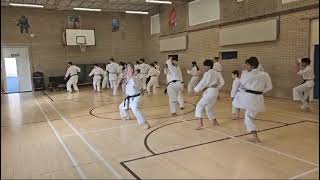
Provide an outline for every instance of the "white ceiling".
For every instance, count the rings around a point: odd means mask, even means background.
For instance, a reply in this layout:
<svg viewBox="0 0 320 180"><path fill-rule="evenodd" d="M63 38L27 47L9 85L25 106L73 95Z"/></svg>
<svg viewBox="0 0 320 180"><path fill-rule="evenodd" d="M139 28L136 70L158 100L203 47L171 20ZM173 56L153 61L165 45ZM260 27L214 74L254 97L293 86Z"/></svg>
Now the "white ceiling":
<svg viewBox="0 0 320 180"><path fill-rule="evenodd" d="M149 3L145 3L145 0L1 0L1 6L9 6L9 3L16 3L33 4L44 5L46 9L63 10L71 10L75 7L88 8L99 8L103 10L103 11L114 12L122 11L126 10L137 11L145 11L154 12L158 11L160 6L159 4ZM186 3L190 2L192 0L171 0L172 2L177 4ZM165 6L169 6L167 5L162 5Z"/></svg>

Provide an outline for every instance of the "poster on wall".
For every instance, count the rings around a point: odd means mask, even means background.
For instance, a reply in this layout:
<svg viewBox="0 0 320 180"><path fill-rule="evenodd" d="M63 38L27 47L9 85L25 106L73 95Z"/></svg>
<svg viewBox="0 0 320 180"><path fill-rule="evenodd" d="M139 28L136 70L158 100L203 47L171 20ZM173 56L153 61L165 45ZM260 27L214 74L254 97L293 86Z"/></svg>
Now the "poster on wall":
<svg viewBox="0 0 320 180"><path fill-rule="evenodd" d="M81 23L80 16L68 16L68 28L73 29L80 29L81 27Z"/></svg>
<svg viewBox="0 0 320 180"><path fill-rule="evenodd" d="M172 9L169 14L169 26L171 27L175 27L177 24L177 14L175 9Z"/></svg>
<svg viewBox="0 0 320 180"><path fill-rule="evenodd" d="M118 31L120 27L120 23L118 19L113 19L112 22L112 32L114 32Z"/></svg>

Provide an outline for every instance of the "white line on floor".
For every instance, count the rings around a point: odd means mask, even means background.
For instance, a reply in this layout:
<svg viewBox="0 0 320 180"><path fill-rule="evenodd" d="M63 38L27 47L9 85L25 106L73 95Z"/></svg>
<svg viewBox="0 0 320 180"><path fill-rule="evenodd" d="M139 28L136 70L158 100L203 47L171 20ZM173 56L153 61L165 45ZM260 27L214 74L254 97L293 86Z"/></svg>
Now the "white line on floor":
<svg viewBox="0 0 320 180"><path fill-rule="evenodd" d="M254 146L259 147L263 149L277 153L287 157L301 161L318 167L320 165L297 157L281 152L264 146L254 143L247 141L237 137L231 136L233 135L226 134L222 132L214 130L208 128L204 128L207 129L209 131L211 131L218 134L232 138L240 141ZM186 123L191 125L195 125L187 121L183 121Z"/></svg>
<svg viewBox="0 0 320 180"><path fill-rule="evenodd" d="M80 169L79 164L76 160L72 154L69 149L64 142L62 138L54 127L49 119L45 113L35 97L33 97L35 101L41 112L46 119L47 122L57 138L60 143L68 156L71 161L73 165L76 169L81 179L88 179L81 168Z"/></svg>
<svg viewBox="0 0 320 180"><path fill-rule="evenodd" d="M119 179L123 179L121 175L114 169L92 145L86 140L83 136L68 120L57 110L55 106L50 103L46 98L44 98L49 105L55 110L68 126L78 135L81 139L89 148L97 157L100 161L102 161L105 166Z"/></svg>
<svg viewBox="0 0 320 180"><path fill-rule="evenodd" d="M314 172L319 171L319 168L315 168L313 169L312 169L303 173L297 175L290 178L288 179L296 179L304 176Z"/></svg>

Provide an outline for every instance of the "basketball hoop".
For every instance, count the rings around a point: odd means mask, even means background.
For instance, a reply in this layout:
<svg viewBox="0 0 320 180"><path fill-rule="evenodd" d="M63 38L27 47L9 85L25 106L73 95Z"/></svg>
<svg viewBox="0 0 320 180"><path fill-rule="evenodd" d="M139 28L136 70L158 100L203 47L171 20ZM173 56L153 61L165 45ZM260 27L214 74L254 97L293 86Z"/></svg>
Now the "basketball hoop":
<svg viewBox="0 0 320 180"><path fill-rule="evenodd" d="M80 43L79 45L81 52L86 52L86 44L84 43Z"/></svg>

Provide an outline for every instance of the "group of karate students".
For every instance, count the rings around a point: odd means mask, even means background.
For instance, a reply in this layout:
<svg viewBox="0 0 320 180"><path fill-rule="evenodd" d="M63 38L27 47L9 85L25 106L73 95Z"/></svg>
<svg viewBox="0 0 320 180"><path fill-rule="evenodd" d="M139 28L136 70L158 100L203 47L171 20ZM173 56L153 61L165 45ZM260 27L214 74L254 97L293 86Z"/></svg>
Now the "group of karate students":
<svg viewBox="0 0 320 180"><path fill-rule="evenodd" d="M272 84L270 76L266 73L256 57L251 57L245 60L245 64L241 73L237 69L232 72L233 83L231 91L232 105L232 115L233 119L240 119L240 109L245 111L244 121L247 131L251 133L253 142L260 142L254 122L254 120L258 113L265 111L264 94L272 89ZM140 108L140 102L143 91L147 89L149 95L151 86L153 86L153 94L159 85L160 68L155 62L150 65L145 64L144 59L140 59L135 65L131 63L126 64L122 63L119 65L111 58L106 68L108 75L110 84L113 89L113 95L116 95L116 90L119 85L120 80L124 80L123 90L126 95L125 99L119 106L120 115L123 120L130 120L128 110L131 109L139 124L144 126L145 129L149 129L150 125L145 118ZM205 111L209 120L213 126L219 125L214 110L214 106L219 98L219 91L224 86L225 82L222 76L222 67L218 56L213 60L207 59L203 62L204 70L205 71L201 72L196 62L192 62L192 68L187 70L187 74L192 76L188 86L188 92L192 94L203 92L201 97L196 106L195 117L199 119L199 125L195 130L199 130L204 128L203 120ZM166 62L164 70L166 77L167 84L165 92L169 98L169 103L170 111L173 116L177 116L177 105L182 111L184 108L184 99L182 93L184 86L182 72L178 64L178 60L171 57ZM314 85L314 75L310 65L311 61L309 58L302 58L297 64L298 70L298 74L303 76L304 82L299 86L293 89L294 100L300 100L302 104L301 108L305 110L309 110L309 101L307 100ZM74 86L75 91L79 91L76 86L77 74L81 69L69 62L70 66L66 74L66 77L70 76L67 86L68 92L72 91L70 85ZM103 70L95 66L89 76L93 75L95 76L103 74ZM146 83L148 77L150 77L149 84ZM98 77L94 82L98 82Z"/></svg>

